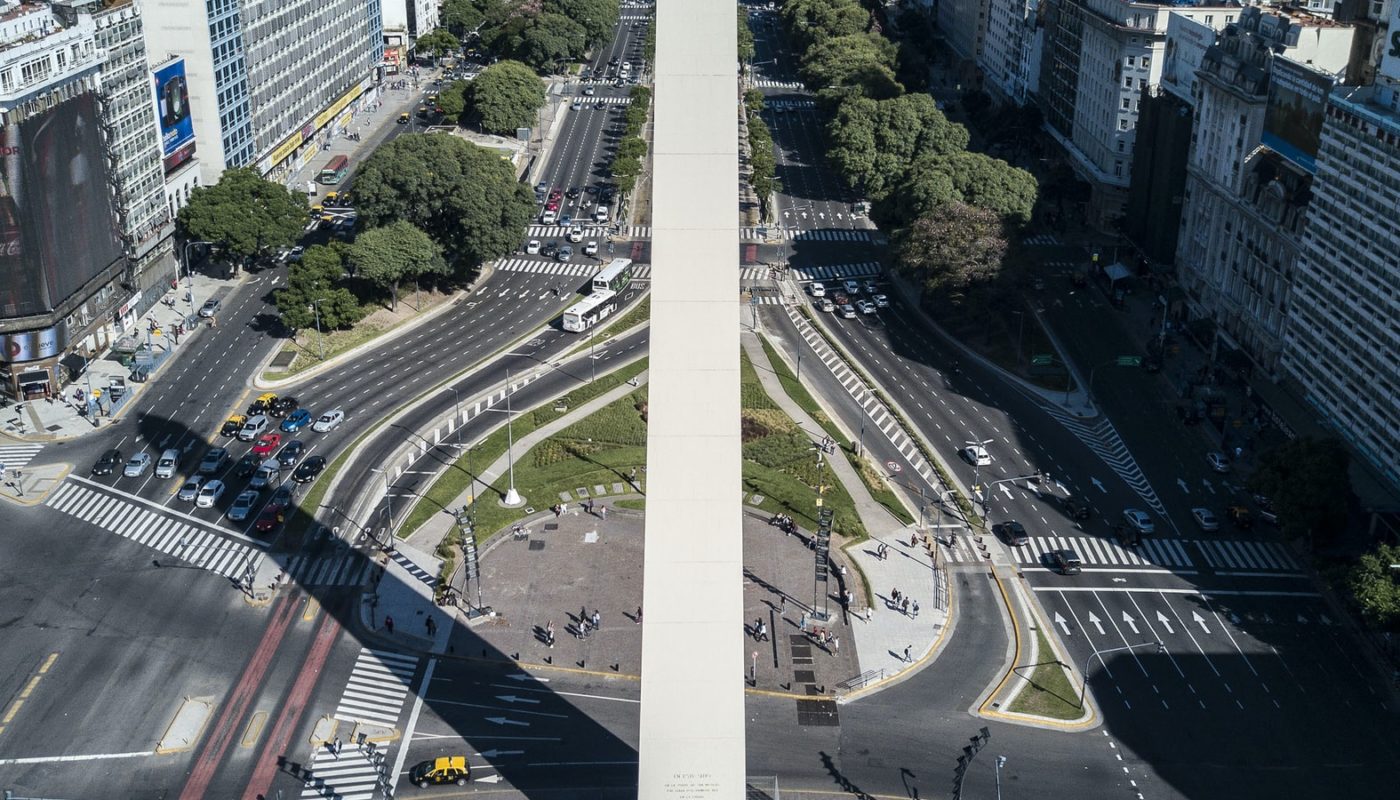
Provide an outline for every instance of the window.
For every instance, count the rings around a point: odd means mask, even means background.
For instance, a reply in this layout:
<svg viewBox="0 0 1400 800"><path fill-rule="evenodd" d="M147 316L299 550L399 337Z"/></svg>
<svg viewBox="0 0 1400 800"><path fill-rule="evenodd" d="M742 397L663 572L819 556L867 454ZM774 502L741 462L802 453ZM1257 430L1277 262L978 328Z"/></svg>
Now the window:
<svg viewBox="0 0 1400 800"><path fill-rule="evenodd" d="M1127 97L1123 97L1121 103L1124 110L1130 109L1131 105L1131 100Z"/></svg>
<svg viewBox="0 0 1400 800"><path fill-rule="evenodd" d="M1125 119L1119 119L1119 130L1128 130L1128 121Z"/></svg>
<svg viewBox="0 0 1400 800"><path fill-rule="evenodd" d="M1150 56L1143 55L1141 59L1141 66L1145 69L1150 67Z"/></svg>
<svg viewBox="0 0 1400 800"><path fill-rule="evenodd" d="M1131 89L1133 85L1133 77L1124 77L1124 88Z"/></svg>
<svg viewBox="0 0 1400 800"><path fill-rule="evenodd" d="M1131 67L1135 65L1135 56L1127 56L1125 60L1126 66Z"/></svg>
<svg viewBox="0 0 1400 800"><path fill-rule="evenodd" d="M1115 160L1114 165L1114 172L1116 177L1122 177L1123 171L1123 162L1120 160Z"/></svg>
<svg viewBox="0 0 1400 800"><path fill-rule="evenodd" d="M1125 152L1125 142L1120 139L1117 143L1117 149L1119 153Z"/></svg>

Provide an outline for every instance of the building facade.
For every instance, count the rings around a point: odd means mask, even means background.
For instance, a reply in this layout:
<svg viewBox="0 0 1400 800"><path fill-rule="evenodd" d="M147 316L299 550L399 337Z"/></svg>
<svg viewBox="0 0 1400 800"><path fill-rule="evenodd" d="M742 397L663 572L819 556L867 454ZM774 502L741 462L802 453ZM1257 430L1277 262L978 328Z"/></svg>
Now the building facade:
<svg viewBox="0 0 1400 800"><path fill-rule="evenodd" d="M1042 43L1042 29L1039 16L1040 0L989 0L987 11L987 25L979 60L983 78L981 87L1000 101L1022 106L1030 103L1038 89Z"/></svg>
<svg viewBox="0 0 1400 800"><path fill-rule="evenodd" d="M987 32L989 9L992 0L941 0L935 6L935 18L938 29L961 61L957 66L962 79L971 85L964 85L963 89L978 88L977 68L981 61L983 42Z"/></svg>
<svg viewBox="0 0 1400 800"><path fill-rule="evenodd" d="M200 142L201 181L213 184L227 167L255 167L276 180L303 166L325 139L343 129L353 105L367 102L375 87L382 56L384 35L380 0L209 0L197 4L180 0L149 0L147 17L148 41L152 61L160 62L175 54L185 58L196 139Z"/></svg>

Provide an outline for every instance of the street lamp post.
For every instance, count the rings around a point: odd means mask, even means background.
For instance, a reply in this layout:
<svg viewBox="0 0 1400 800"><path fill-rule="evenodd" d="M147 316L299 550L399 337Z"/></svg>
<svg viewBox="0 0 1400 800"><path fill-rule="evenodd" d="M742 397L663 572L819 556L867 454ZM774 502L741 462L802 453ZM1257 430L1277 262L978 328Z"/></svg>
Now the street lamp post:
<svg viewBox="0 0 1400 800"><path fill-rule="evenodd" d="M189 254L189 248L193 245L202 245L211 246L216 243L208 241L190 241L185 243L183 250L185 266L188 283L188 297L191 317L195 316L195 310L193 288L193 274Z"/></svg>
<svg viewBox="0 0 1400 800"><path fill-rule="evenodd" d="M313 311L314 311L319 351L319 360L324 361L324 341L319 322L319 303L325 301L327 298L319 298L312 301Z"/></svg>
<svg viewBox="0 0 1400 800"><path fill-rule="evenodd" d="M507 494L503 501L506 506L513 507L521 504L522 500L517 491L514 481L513 434L513 417L511 405L511 382L509 366L506 370L507 379L506 384L506 407L508 438L508 457L509 485Z"/></svg>
<svg viewBox="0 0 1400 800"><path fill-rule="evenodd" d="M392 528L393 522L392 499L391 493L390 478L387 472L387 468L377 468L371 467L370 471L382 474L384 478L386 495L385 496L387 515L387 519L390 537L393 537ZM370 538L374 538L372 532ZM379 544L376 538L375 543Z"/></svg>
<svg viewBox="0 0 1400 800"><path fill-rule="evenodd" d="M461 441L461 430L463 423L461 412L459 390L454 386L449 386L449 388L454 394L455 420L455 431L457 444L460 445Z"/></svg>
<svg viewBox="0 0 1400 800"><path fill-rule="evenodd" d="M1159 640L1140 642L1124 646L1101 650L1095 649L1086 659L1082 677L1081 692L1078 704L1082 709L1087 689L1087 670L1091 661L1097 657L1103 663L1102 656L1116 652L1125 651L1130 651L1136 648L1150 645L1156 647L1159 653L1165 651L1165 644Z"/></svg>
<svg viewBox="0 0 1400 800"><path fill-rule="evenodd" d="M997 800L1001 800L1001 790L1000 775L1001 769L1008 759L1003 755L999 755L995 760L996 792Z"/></svg>

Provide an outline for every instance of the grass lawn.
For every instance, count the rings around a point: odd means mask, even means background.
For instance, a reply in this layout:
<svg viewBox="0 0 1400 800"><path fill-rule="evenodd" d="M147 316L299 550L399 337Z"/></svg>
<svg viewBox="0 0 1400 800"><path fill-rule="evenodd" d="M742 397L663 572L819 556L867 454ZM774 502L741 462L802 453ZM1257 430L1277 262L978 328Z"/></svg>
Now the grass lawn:
<svg viewBox="0 0 1400 800"><path fill-rule="evenodd" d="M440 476L414 505L397 532L400 537L407 537L433 515L448 507L469 485L472 477L507 451L507 430L503 423L499 428L478 442ZM514 434L517 439L556 419L574 408L620 385L646 369L647 359L642 359L614 372L600 377L594 382L580 385L561 398L552 399L530 410L516 413L513 424ZM482 514L488 505L495 508L507 489L506 476L502 477L492 489L477 483L480 501L477 506L477 523L478 539L488 536L496 530L486 526ZM530 455L517 455L516 470L517 490L526 496L527 504L536 508L547 508L557 502L557 492L545 497L537 497L525 489L521 476ZM525 515L523 509L500 509L503 513L501 527Z"/></svg>
<svg viewBox="0 0 1400 800"><path fill-rule="evenodd" d="M856 457L854 444L845 438L832 420L828 417L767 339L761 336L760 341L786 394L814 419L837 444L843 454L856 470L874 499L886 508L904 524L912 524L915 520L873 467L868 463L863 463Z"/></svg>
<svg viewBox="0 0 1400 800"><path fill-rule="evenodd" d="M406 291L401 298L396 311L390 311L377 303L373 304L374 311L350 329L319 332L314 328L298 331L294 339L282 346L281 352L296 355L286 370L266 370L262 377L267 380L285 379L322 363L322 345L324 345L324 359L328 360L369 341L406 323L450 300L455 295L424 291L415 295ZM414 308L416 302L420 309Z"/></svg>
<svg viewBox="0 0 1400 800"><path fill-rule="evenodd" d="M1079 688L1072 685L1067 674L1055 657L1043 633L1036 629L1037 656L1027 683L1008 706L1008 712L1034 715L1063 720L1076 720L1083 716L1083 710L1079 704Z"/></svg>

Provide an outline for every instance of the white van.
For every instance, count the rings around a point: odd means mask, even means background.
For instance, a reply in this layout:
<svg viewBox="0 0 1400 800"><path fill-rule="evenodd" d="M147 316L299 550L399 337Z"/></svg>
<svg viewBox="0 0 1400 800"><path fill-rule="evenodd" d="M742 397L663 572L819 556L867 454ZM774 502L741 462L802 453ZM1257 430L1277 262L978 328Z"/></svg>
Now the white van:
<svg viewBox="0 0 1400 800"><path fill-rule="evenodd" d="M606 223L609 218L609 210L607 206L602 204L596 206L593 216L595 222L602 223Z"/></svg>
<svg viewBox="0 0 1400 800"><path fill-rule="evenodd" d="M264 489L276 483L280 475L281 465L275 457L264 460L257 469L249 483L249 487L255 489Z"/></svg>
<svg viewBox="0 0 1400 800"><path fill-rule="evenodd" d="M267 430L270 424L270 420L266 415L258 414L247 419L245 423L239 432L237 438L246 442L251 442Z"/></svg>
<svg viewBox="0 0 1400 800"><path fill-rule="evenodd" d="M168 479L173 477L178 467L181 454L179 450L175 449L166 449L161 455L156 465L155 472L156 479Z"/></svg>

